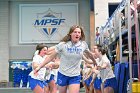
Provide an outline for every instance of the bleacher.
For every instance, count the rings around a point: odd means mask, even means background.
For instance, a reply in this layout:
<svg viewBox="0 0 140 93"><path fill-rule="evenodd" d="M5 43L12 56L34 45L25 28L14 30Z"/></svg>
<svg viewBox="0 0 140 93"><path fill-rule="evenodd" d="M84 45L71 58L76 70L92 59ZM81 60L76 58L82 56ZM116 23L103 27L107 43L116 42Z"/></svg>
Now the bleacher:
<svg viewBox="0 0 140 93"><path fill-rule="evenodd" d="M128 82L129 78L130 80L129 74L130 76L129 71L129 63L127 62L123 63L117 62L114 66L114 73L116 77L117 81L117 89L118 87L117 91L118 89L117 93L128 93L129 90L128 85L129 87ZM136 62L133 62L132 67L132 78L138 78L138 66Z"/></svg>

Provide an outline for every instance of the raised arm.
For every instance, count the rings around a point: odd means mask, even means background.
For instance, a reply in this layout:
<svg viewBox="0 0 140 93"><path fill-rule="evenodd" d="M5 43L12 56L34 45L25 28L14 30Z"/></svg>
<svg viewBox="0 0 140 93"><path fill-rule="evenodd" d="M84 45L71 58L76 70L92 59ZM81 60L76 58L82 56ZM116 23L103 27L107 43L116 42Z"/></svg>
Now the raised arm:
<svg viewBox="0 0 140 93"><path fill-rule="evenodd" d="M85 62L91 64L93 64L93 61L89 59L84 55L82 57Z"/></svg>
<svg viewBox="0 0 140 93"><path fill-rule="evenodd" d="M91 54L93 53L87 50L83 52L88 56L86 57L89 57L92 61L92 62L92 64L97 65L96 61L93 55ZM85 61L86 59L88 63L89 62L90 64L91 62L91 61L88 61L88 60L90 59L87 59L83 54L83 58Z"/></svg>
<svg viewBox="0 0 140 93"><path fill-rule="evenodd" d="M50 55L54 50L55 52L55 46L51 46L53 47L49 47L47 53L47 55Z"/></svg>

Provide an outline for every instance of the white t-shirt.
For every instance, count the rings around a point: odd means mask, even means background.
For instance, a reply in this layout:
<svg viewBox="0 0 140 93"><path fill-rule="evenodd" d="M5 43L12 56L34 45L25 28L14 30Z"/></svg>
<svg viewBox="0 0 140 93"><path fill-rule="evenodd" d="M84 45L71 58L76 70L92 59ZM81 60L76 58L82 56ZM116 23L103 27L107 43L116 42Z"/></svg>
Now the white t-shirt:
<svg viewBox="0 0 140 93"><path fill-rule="evenodd" d="M45 67L41 68L38 72L37 77L34 73L34 71L31 71L29 75L30 76L35 79L40 80L44 81L43 80L45 79L44 76L45 78L46 68ZM31 62L38 62L36 63L40 64L45 60L45 56L43 57L39 56L41 55L36 55L33 57L33 61ZM33 67L32 68L33 70Z"/></svg>
<svg viewBox="0 0 140 93"><path fill-rule="evenodd" d="M102 63L106 63L107 65L107 67L106 68L101 70L100 73L100 75L103 83L106 79L109 79L115 77L114 73L113 72L112 67L110 63L110 61L107 57L106 55L107 54L103 55L101 60L100 60L98 65L100 65L100 66L104 64Z"/></svg>
<svg viewBox="0 0 140 93"><path fill-rule="evenodd" d="M54 75L53 69L48 69L50 68L46 69L47 72L45 76L45 79L48 80L50 79L52 73ZM49 62L48 65L52 63L55 63L53 62Z"/></svg>
<svg viewBox="0 0 140 93"><path fill-rule="evenodd" d="M97 66L100 66L101 64L99 60L99 58L94 59L96 60ZM98 73L96 73L98 78L100 78L100 73L97 69Z"/></svg>
<svg viewBox="0 0 140 93"><path fill-rule="evenodd" d="M54 79L56 83L57 81L57 79L58 69L52 69L52 74L54 75Z"/></svg>
<svg viewBox="0 0 140 93"><path fill-rule="evenodd" d="M55 47L56 52L61 55L60 60L59 72L64 75L71 77L80 75L80 68L81 62L80 60L82 59L83 51L88 50L89 50L88 47L87 43L84 41L80 41L75 44L74 44L70 41L66 42L61 42L57 45Z"/></svg>

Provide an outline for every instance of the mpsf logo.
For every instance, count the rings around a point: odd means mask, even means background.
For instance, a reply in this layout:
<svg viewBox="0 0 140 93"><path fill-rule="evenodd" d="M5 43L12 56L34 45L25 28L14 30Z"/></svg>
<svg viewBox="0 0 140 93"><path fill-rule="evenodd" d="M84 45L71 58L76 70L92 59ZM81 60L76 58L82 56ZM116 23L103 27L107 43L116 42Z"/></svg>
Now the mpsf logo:
<svg viewBox="0 0 140 93"><path fill-rule="evenodd" d="M49 36L49 37L53 35L53 34L57 32L58 29L64 25L66 19L62 18L62 13L58 13L54 12L50 9L49 8L46 12L42 13L37 13L37 18L34 23L34 27L40 31L42 32L40 33L45 33L45 35Z"/></svg>

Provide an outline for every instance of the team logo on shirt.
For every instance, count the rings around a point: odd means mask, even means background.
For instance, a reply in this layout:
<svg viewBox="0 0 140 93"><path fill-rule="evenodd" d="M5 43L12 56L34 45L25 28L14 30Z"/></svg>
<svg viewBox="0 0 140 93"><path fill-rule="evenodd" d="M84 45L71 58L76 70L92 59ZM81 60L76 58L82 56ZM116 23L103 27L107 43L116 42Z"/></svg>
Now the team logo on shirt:
<svg viewBox="0 0 140 93"><path fill-rule="evenodd" d="M34 23L34 27L39 31L47 36L49 36L49 37L56 33L58 31L59 27L61 27L65 25L65 21L66 19L62 17L62 13L58 13L54 12L49 8L48 10L43 13L37 13L37 17Z"/></svg>
<svg viewBox="0 0 140 93"><path fill-rule="evenodd" d="M81 48L73 47L69 47L71 48L67 48L67 52L70 53L74 53L79 54L83 51L82 50Z"/></svg>

